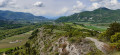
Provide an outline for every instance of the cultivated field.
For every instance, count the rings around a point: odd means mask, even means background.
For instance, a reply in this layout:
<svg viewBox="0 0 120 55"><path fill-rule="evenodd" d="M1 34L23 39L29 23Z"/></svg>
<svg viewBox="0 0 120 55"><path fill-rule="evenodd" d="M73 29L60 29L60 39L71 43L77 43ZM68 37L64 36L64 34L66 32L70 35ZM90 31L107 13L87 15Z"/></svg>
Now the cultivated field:
<svg viewBox="0 0 120 55"><path fill-rule="evenodd" d="M3 52L7 50L11 49L15 47L24 45L28 39L31 35L32 31L22 34L13 36L2 40L0 40L0 52ZM11 43L9 42L14 42L17 41L19 41L15 43Z"/></svg>

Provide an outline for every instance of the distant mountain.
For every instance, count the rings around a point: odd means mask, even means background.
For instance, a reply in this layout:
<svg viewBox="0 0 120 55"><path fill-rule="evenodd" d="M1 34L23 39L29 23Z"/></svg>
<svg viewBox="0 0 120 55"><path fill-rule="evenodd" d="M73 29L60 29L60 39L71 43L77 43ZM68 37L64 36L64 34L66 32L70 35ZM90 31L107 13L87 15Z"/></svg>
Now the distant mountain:
<svg viewBox="0 0 120 55"><path fill-rule="evenodd" d="M0 16L1 16L9 20L16 21L31 21L29 22L33 21L31 22L37 21L41 21L46 20L48 19L42 16L34 16L33 14L20 12L16 12L8 11L4 11L0 10Z"/></svg>
<svg viewBox="0 0 120 55"><path fill-rule="evenodd" d="M9 23L9 21L6 21L7 19L1 16L0 17L0 26L5 25Z"/></svg>
<svg viewBox="0 0 120 55"><path fill-rule="evenodd" d="M120 9L116 10L111 10L107 8L103 7L102 7L100 8L99 8L93 11L85 11L80 13L76 13L70 16L67 16L61 17L55 21L58 22L94 22L99 23L103 22L107 23L105 22L109 23L108 22L120 21Z"/></svg>
<svg viewBox="0 0 120 55"><path fill-rule="evenodd" d="M5 18L1 16L0 15L0 20L6 20L6 18Z"/></svg>

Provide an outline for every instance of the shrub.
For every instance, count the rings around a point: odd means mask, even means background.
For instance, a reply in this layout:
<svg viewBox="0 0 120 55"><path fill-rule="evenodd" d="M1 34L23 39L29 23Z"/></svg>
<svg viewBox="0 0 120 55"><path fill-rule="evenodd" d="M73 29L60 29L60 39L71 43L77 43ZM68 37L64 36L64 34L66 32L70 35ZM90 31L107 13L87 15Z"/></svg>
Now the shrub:
<svg viewBox="0 0 120 55"><path fill-rule="evenodd" d="M71 42L69 43L78 43L82 41L82 39L81 41L82 37L72 37L67 40Z"/></svg>
<svg viewBox="0 0 120 55"><path fill-rule="evenodd" d="M116 33L116 34L111 36L111 42L118 42L120 39L120 33Z"/></svg>
<svg viewBox="0 0 120 55"><path fill-rule="evenodd" d="M119 32L120 32L120 23L115 22L111 24L110 24L109 28L105 31L107 32L103 32L100 36L99 38L106 39L107 41L116 42L119 38L120 40L119 36L120 34L115 34ZM118 37L118 38L117 39L117 37Z"/></svg>
<svg viewBox="0 0 120 55"><path fill-rule="evenodd" d="M115 22L109 25L111 26L108 27L111 27L107 29L106 34L107 37L110 41L111 36L115 34L116 32L120 32L120 23Z"/></svg>
<svg viewBox="0 0 120 55"><path fill-rule="evenodd" d="M116 43L114 43L110 44L110 45L112 49L120 51L120 42Z"/></svg>

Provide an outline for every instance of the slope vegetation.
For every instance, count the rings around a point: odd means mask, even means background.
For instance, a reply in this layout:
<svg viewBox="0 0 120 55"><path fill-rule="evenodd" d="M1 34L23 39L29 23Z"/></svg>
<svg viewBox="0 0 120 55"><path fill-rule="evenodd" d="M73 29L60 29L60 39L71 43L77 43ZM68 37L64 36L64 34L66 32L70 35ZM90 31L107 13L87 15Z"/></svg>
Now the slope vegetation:
<svg viewBox="0 0 120 55"><path fill-rule="evenodd" d="M58 22L86 22L99 23L110 23L116 21L120 21L120 15L119 17L120 12L119 8L118 10L111 10L107 8L103 7L100 8L93 11L85 11L80 13L76 13L70 16L67 16L61 17L55 21Z"/></svg>

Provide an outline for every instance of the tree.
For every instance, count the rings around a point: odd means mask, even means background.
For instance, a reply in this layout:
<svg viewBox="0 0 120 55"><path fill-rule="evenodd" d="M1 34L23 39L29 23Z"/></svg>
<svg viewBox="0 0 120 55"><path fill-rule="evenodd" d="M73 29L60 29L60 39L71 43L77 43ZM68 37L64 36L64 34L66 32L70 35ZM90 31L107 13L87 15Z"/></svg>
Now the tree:
<svg viewBox="0 0 120 55"><path fill-rule="evenodd" d="M107 35L108 40L110 40L111 36L118 32L120 32L120 23L115 22L111 24L110 25L106 32L106 37Z"/></svg>
<svg viewBox="0 0 120 55"><path fill-rule="evenodd" d="M118 42L120 39L120 33L116 33L116 34L111 36L111 42Z"/></svg>

